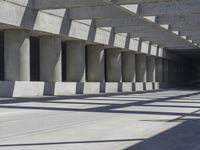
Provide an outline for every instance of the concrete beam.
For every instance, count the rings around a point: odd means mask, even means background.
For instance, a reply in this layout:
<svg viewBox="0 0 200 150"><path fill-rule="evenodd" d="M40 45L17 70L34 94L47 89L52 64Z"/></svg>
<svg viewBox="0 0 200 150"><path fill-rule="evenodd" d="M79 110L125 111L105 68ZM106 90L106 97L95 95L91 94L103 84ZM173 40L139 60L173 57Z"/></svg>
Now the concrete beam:
<svg viewBox="0 0 200 150"><path fill-rule="evenodd" d="M159 31L159 29L158 29L153 26L128 26L130 27L125 26L127 27L116 27L115 29L115 33L127 33L142 32L150 32Z"/></svg>
<svg viewBox="0 0 200 150"><path fill-rule="evenodd" d="M196 30L185 30L184 32L184 30L180 32L180 35L183 36L191 36L200 35L200 31Z"/></svg>
<svg viewBox="0 0 200 150"><path fill-rule="evenodd" d="M124 18L131 17L131 15L124 11L112 6L100 6L98 7L81 7L73 8L69 9L69 18L73 20L89 19L106 18Z"/></svg>
<svg viewBox="0 0 200 150"><path fill-rule="evenodd" d="M190 1L182 0L184 1L180 0L182 1L176 1L168 3L169 2L160 2L148 3L140 4L140 15L145 16L153 16L162 15L169 14L167 15L180 14L197 13L199 13L200 1L198 0L194 0Z"/></svg>
<svg viewBox="0 0 200 150"><path fill-rule="evenodd" d="M143 25L147 24L144 20L140 19L137 17L132 16L134 17L122 18L118 18L102 19L96 19L95 22L96 27L111 27L126 26L138 26L142 24Z"/></svg>
<svg viewBox="0 0 200 150"><path fill-rule="evenodd" d="M129 4L138 4L143 3L158 2L170 2L179 1L177 0L166 0L168 1L164 0L110 0L110 2L120 5Z"/></svg>
<svg viewBox="0 0 200 150"><path fill-rule="evenodd" d="M157 19L157 23L160 24L166 24L175 25L179 26L184 24L184 25L188 24L186 25L191 25L191 29L194 23L195 24L199 24L200 22L200 16L197 14L188 14L186 15L166 15L158 16Z"/></svg>
<svg viewBox="0 0 200 150"><path fill-rule="evenodd" d="M184 25L185 26L176 24L172 26L171 25L171 30L181 30L179 31L183 30L192 31L199 30L200 23L198 24L194 24L191 26L190 24L186 24Z"/></svg>
<svg viewBox="0 0 200 150"><path fill-rule="evenodd" d="M105 5L106 3L100 0L32 0L33 5L32 3L34 9L52 9L67 8L78 7L95 6Z"/></svg>

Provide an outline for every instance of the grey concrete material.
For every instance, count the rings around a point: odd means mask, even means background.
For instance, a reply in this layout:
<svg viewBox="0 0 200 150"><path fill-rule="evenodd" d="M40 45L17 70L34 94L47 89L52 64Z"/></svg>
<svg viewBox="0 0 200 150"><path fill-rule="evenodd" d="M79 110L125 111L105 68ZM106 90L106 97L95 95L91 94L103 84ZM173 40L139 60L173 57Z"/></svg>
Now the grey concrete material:
<svg viewBox="0 0 200 150"><path fill-rule="evenodd" d="M85 57L85 43L86 42L77 40L78 41L67 41L66 44L66 76L66 80L69 82L84 82L86 80L85 73L86 66Z"/></svg>
<svg viewBox="0 0 200 150"><path fill-rule="evenodd" d="M122 81L125 82L135 82L136 75L135 74L135 53L130 51L125 51L123 52L122 53Z"/></svg>
<svg viewBox="0 0 200 150"><path fill-rule="evenodd" d="M130 17L126 18L117 18L101 19L96 19L95 23L96 27L110 27L125 26L135 26L143 24L144 24L146 23L142 20L136 17Z"/></svg>
<svg viewBox="0 0 200 150"><path fill-rule="evenodd" d="M40 11L37 16L37 11L35 11L29 8L30 7L25 7L27 3L27 0L26 0L21 1L19 0L12 3L9 1L1 1L1 5L0 11L2 16L0 22L3 24L10 25L23 28L24 23L26 28L37 32L41 34L41 32L46 33L60 35L64 36L66 38L69 36L75 38L84 40L88 40L88 32L90 28L90 25L86 23L86 24L82 23L82 21L72 21L72 22L68 36L66 33L61 31L61 27L63 22L64 10L62 10ZM98 29L99 32L97 32L95 38L95 42L103 44L107 44L107 40L106 40L109 36L110 32L99 28ZM126 38L124 36L120 36L121 41L122 41ZM16 16L13 16L9 14L16 14ZM188 43L189 42L185 40L182 42L184 42ZM96 40L96 37L98 37L98 40ZM174 40L175 43L178 40ZM49 23L49 20L53 20L51 21ZM9 13L4 13L4 12L8 12ZM196 46L193 47L196 48ZM15 11L18 10L20 11Z"/></svg>
<svg viewBox="0 0 200 150"><path fill-rule="evenodd" d="M46 1L42 0L34 0L33 3L33 8L38 9L54 9L65 8L82 7L86 7L91 6L89 7L93 6L93 7L101 5L105 5L106 3L100 0L92 0L94 1L88 0L76 1L66 0L68 1L64 0L56 0L58 1L50 0Z"/></svg>
<svg viewBox="0 0 200 150"><path fill-rule="evenodd" d="M163 82L169 82L169 69L168 60L164 59L163 62Z"/></svg>
<svg viewBox="0 0 200 150"><path fill-rule="evenodd" d="M131 17L132 15L122 10L117 8L118 7L113 7L109 5L101 5L103 6L95 7L81 7L71 8L69 11L69 15L70 19L77 20L92 19L109 18L118 18ZM103 10L105 11L102 11Z"/></svg>
<svg viewBox="0 0 200 150"><path fill-rule="evenodd" d="M142 54L136 54L136 82L146 82L147 77L146 62L146 56Z"/></svg>
<svg viewBox="0 0 200 150"><path fill-rule="evenodd" d="M175 65L176 63L172 61L170 61L168 62L169 68L169 75L168 73L169 78L169 82L170 86L174 87L176 84L176 74Z"/></svg>
<svg viewBox="0 0 200 150"><path fill-rule="evenodd" d="M163 59L161 58L157 58L156 61L156 82L163 82Z"/></svg>
<svg viewBox="0 0 200 150"><path fill-rule="evenodd" d="M180 26L184 24L188 24L188 25L190 24L192 28L193 23L194 24L198 24L200 23L200 19L198 15L199 14L185 14L181 15L163 15L159 17L158 18L158 24L169 24L173 26L173 25L178 26Z"/></svg>
<svg viewBox="0 0 200 150"><path fill-rule="evenodd" d="M156 71L155 67L156 63L155 65L155 59L157 58L149 56L148 56L146 61L147 67L147 82L155 82L156 80Z"/></svg>
<svg viewBox="0 0 200 150"><path fill-rule="evenodd" d="M198 7L200 3L199 2L198 0L195 0L188 3L188 1L174 1L170 3L157 2L151 3L141 4L140 7L140 15L147 16L166 15L178 15L185 14L194 13L198 12L199 7ZM153 10L151 9L154 8Z"/></svg>
<svg viewBox="0 0 200 150"><path fill-rule="evenodd" d="M4 32L2 31L0 31L0 80L4 80L4 69L5 71L4 66L4 58L5 60L4 55Z"/></svg>
<svg viewBox="0 0 200 150"><path fill-rule="evenodd" d="M112 48L114 49L107 49L105 50L106 58L106 82L118 82L122 81L122 69L121 65L122 67L121 54L121 49L116 49Z"/></svg>
<svg viewBox="0 0 200 150"><path fill-rule="evenodd" d="M122 83L118 82L106 82L105 85L105 93L115 93L122 92Z"/></svg>
<svg viewBox="0 0 200 150"><path fill-rule="evenodd" d="M0 81L0 97L12 98L13 97L40 97L44 95L44 82L34 82L18 81Z"/></svg>
<svg viewBox="0 0 200 150"><path fill-rule="evenodd" d="M86 77L88 82L104 82L105 80L105 58L104 53L105 47L102 45L88 45L86 48L87 58L86 62L87 66L86 73Z"/></svg>
<svg viewBox="0 0 200 150"><path fill-rule="evenodd" d="M86 82L82 83L78 82L57 82L53 83L44 83L46 84L46 88L45 95L56 96L66 96L80 94L97 94L104 93L105 91L105 83L103 82Z"/></svg>
<svg viewBox="0 0 200 150"><path fill-rule="evenodd" d="M133 83L131 82L123 82L122 85L122 92L132 92L134 90L133 87Z"/></svg>
<svg viewBox="0 0 200 150"><path fill-rule="evenodd" d="M133 83L133 91L144 91L145 89L144 84L146 83L140 82L137 82Z"/></svg>
<svg viewBox="0 0 200 150"><path fill-rule="evenodd" d="M65 97L54 97L32 98L27 102L22 99L13 99L14 103L10 103L10 100L0 99L1 104L0 127L0 150L20 150L24 149L29 150L45 150L43 149L53 150L57 149L64 150L72 150L77 149L86 150L90 149L95 150L103 150L101 149L116 150L129 149L136 150L140 149L165 150L169 150L185 149L192 150L199 147L199 127L198 112L199 103L193 103L199 101L199 91L183 90L175 90L171 91L165 91L152 93L132 94L125 94L110 96L76 97L72 99ZM175 98L180 96L181 99ZM159 100L161 96L163 99Z"/></svg>
<svg viewBox="0 0 200 150"><path fill-rule="evenodd" d="M145 83L144 84L144 88L146 91L150 90L154 90L154 82L147 82Z"/></svg>
<svg viewBox="0 0 200 150"><path fill-rule="evenodd" d="M154 90L156 90L160 89L160 84L158 82L154 82L153 84Z"/></svg>
<svg viewBox="0 0 200 150"><path fill-rule="evenodd" d="M62 81L62 75L61 58L61 38L54 36L42 36L44 37L40 37L40 80L42 81L55 82Z"/></svg>
<svg viewBox="0 0 200 150"><path fill-rule="evenodd" d="M4 45L5 51L4 55L5 59L5 80L12 81L29 81L30 79L30 46L29 31L25 30L21 30L17 29L18 30L11 29L13 30L5 30L4 33Z"/></svg>

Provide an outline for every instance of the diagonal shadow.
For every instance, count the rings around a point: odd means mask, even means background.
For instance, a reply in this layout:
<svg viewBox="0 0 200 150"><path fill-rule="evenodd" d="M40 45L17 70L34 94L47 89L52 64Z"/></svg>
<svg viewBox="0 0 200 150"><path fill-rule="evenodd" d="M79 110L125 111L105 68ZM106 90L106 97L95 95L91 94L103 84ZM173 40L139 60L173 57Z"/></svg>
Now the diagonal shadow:
<svg viewBox="0 0 200 150"><path fill-rule="evenodd" d="M124 104L111 104L108 106L99 107L86 109L74 108L61 108L53 107L49 107L25 106L18 106L4 105L0 106L0 108L15 109L25 109L40 110L44 110L63 111L69 111L84 112L88 112L107 113L112 113L131 114L142 114L161 115L180 116L200 116L200 114L190 113L171 112L164 112L146 111L139 111L115 110L117 109L124 108L132 106L142 106L146 105L150 103L159 102L169 101L170 100L184 97L188 97L200 94L200 92L196 92L196 93L180 95L178 96L173 96L166 98L157 99L146 101L133 102Z"/></svg>
<svg viewBox="0 0 200 150"><path fill-rule="evenodd" d="M86 141L79 141L63 142L57 142L41 143L32 143L16 144L10 144L0 145L0 147L18 147L33 146L39 146L54 145L59 145L74 144L78 144L93 143L108 143L117 142L121 142L136 141L142 141L145 139L118 139L114 140L102 140Z"/></svg>
<svg viewBox="0 0 200 150"><path fill-rule="evenodd" d="M122 95L122 94L122 93L103 93L101 94L91 94L77 95L61 96L48 96L44 97L30 98L26 97L28 98L13 98L2 100L0 100L0 104L12 104L17 103L34 102L39 102L46 101L59 100L76 99L83 99L97 97L110 97L115 96ZM138 94L143 93L156 93L163 92L166 90L158 90L154 91L151 92L149 91L144 92L146 91L140 92L142 91L134 92L127 92L123 93L123 94L124 95ZM96 99L92 99L90 100L94 100ZM127 100L130 101L132 100Z"/></svg>
<svg viewBox="0 0 200 150"><path fill-rule="evenodd" d="M155 136L145 140L135 145L129 147L124 150L193 150L198 144L199 146L200 136L200 120L188 120L184 122L171 129L170 129Z"/></svg>

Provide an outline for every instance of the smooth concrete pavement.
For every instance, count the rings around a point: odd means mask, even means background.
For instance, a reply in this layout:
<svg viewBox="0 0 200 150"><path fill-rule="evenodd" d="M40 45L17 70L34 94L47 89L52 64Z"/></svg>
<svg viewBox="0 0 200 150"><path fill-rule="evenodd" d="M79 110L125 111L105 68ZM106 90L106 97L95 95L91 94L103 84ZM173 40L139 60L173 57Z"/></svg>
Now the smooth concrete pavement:
<svg viewBox="0 0 200 150"><path fill-rule="evenodd" d="M1 98L0 103L0 150L124 150L196 150L200 150L200 90L174 90L151 92L144 93L108 95L90 96L52 97L14 99L5 99Z"/></svg>

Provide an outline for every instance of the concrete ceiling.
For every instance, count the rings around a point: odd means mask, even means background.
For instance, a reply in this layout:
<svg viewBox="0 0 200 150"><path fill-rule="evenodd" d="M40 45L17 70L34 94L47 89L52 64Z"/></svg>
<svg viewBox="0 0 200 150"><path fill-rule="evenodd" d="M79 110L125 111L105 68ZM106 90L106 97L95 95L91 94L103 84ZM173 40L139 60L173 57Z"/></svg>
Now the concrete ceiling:
<svg viewBox="0 0 200 150"><path fill-rule="evenodd" d="M200 33L199 31L200 19L199 15L200 11L200 0L80 0L32 0L32 6L36 9L42 10L43 9L58 9L65 8L69 10L69 19L76 20L93 19L95 23L96 27L112 27L114 32L119 33L128 33L130 36L130 38L140 38L144 41L148 41L161 47L166 48L171 50L190 49L199 49L200 41Z"/></svg>

